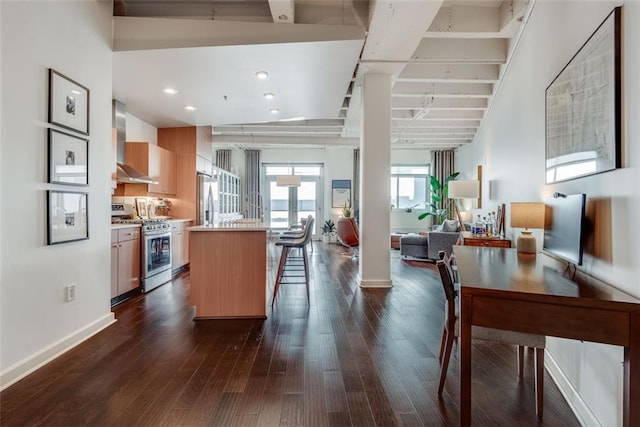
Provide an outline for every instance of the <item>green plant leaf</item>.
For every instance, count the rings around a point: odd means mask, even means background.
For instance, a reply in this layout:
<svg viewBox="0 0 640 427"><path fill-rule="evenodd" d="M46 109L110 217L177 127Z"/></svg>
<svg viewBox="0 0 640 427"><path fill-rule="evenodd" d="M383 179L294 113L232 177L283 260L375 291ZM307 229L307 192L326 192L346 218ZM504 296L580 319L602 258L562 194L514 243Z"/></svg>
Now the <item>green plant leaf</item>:
<svg viewBox="0 0 640 427"><path fill-rule="evenodd" d="M431 175L430 178L430 185L432 189L433 192L436 192L441 189L442 186L438 179L435 176Z"/></svg>

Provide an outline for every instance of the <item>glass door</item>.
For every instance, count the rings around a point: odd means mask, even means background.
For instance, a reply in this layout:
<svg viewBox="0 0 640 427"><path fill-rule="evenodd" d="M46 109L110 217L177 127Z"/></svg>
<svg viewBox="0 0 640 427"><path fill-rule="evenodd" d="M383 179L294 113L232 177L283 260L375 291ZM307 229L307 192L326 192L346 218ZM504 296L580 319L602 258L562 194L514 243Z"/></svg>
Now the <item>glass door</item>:
<svg viewBox="0 0 640 427"><path fill-rule="evenodd" d="M263 165L263 181L265 201L265 221L269 223L270 227L276 229L285 229L293 225L299 225L301 219L306 218L311 214L316 220L313 231L314 235L322 210L322 165ZM300 186L277 186L277 176L290 175L300 177Z"/></svg>

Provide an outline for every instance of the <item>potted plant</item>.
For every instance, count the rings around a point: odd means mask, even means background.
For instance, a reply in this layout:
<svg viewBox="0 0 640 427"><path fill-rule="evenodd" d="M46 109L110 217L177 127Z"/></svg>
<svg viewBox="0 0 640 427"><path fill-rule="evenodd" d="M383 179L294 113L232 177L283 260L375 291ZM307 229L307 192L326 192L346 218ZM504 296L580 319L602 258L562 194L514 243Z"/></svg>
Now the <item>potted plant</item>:
<svg viewBox="0 0 640 427"><path fill-rule="evenodd" d="M350 200L347 200L343 206L342 211L344 217L346 218L351 217L352 212L350 202Z"/></svg>
<svg viewBox="0 0 640 427"><path fill-rule="evenodd" d="M435 176L431 175L430 178L430 197L431 199L426 212L419 215L417 219L422 220L430 215L434 217L433 225L440 225L449 215L453 208L451 200L445 200L448 194L448 184L451 180L455 180L459 174L459 172L455 172L446 178L444 184L439 181Z"/></svg>
<svg viewBox="0 0 640 427"><path fill-rule="evenodd" d="M335 224L331 219L327 219L322 226L323 242L328 243L331 241L331 237L335 234L336 230Z"/></svg>

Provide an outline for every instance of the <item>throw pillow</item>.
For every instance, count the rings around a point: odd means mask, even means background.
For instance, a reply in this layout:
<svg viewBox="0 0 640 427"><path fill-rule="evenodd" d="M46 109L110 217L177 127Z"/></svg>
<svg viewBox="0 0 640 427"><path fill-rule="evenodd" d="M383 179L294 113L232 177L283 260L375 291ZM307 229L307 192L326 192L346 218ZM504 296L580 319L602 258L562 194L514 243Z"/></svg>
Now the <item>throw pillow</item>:
<svg viewBox="0 0 640 427"><path fill-rule="evenodd" d="M442 225L443 225L443 231L448 232L454 232L458 231L459 225L457 220L445 220Z"/></svg>

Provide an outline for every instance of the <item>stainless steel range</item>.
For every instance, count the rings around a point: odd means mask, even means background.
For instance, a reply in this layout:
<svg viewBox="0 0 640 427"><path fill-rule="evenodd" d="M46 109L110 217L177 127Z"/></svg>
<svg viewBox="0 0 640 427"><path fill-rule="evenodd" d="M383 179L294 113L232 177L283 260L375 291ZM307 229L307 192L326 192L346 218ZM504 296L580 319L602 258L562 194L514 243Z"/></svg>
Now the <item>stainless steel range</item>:
<svg viewBox="0 0 640 427"><path fill-rule="evenodd" d="M144 292L148 292L153 289L171 280L172 276L171 263L171 226L168 220L160 219L118 219L111 222L125 224L130 223L142 225L142 249L141 260L142 264L141 273Z"/></svg>

